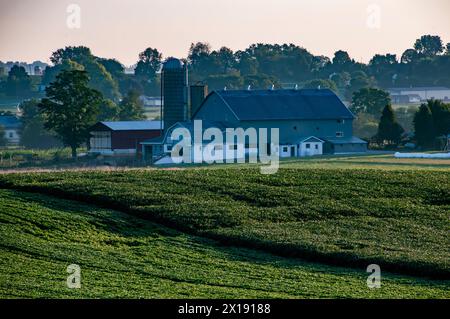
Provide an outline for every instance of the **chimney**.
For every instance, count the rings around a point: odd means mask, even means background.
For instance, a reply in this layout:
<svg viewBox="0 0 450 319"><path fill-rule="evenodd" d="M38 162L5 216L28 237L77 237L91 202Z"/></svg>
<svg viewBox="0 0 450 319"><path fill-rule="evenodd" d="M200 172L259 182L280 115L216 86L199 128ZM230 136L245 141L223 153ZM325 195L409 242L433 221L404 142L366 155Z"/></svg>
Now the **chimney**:
<svg viewBox="0 0 450 319"><path fill-rule="evenodd" d="M201 105L205 99L208 94L208 86L203 84L197 84L195 85L191 85L190 88L190 118L193 118L192 117Z"/></svg>

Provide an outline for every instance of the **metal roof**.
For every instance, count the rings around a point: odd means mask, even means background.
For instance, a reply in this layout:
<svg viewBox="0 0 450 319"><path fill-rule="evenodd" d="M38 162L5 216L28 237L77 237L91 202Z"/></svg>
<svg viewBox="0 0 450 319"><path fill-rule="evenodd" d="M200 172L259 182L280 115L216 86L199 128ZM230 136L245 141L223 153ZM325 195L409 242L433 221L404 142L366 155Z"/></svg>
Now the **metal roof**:
<svg viewBox="0 0 450 319"><path fill-rule="evenodd" d="M351 136L353 137L334 138L325 138L325 140L333 144L367 144L367 142L355 136Z"/></svg>
<svg viewBox="0 0 450 319"><path fill-rule="evenodd" d="M337 119L351 119L355 117L336 95L331 91L327 89L306 89L302 90L233 90L215 91L211 94L218 94L220 97L236 116L240 121L283 120L297 120L301 119L308 120ZM208 104L206 99L203 105Z"/></svg>
<svg viewBox="0 0 450 319"><path fill-rule="evenodd" d="M105 122L99 122L114 131L140 130L160 130L161 128L161 121L123 121L109 122L103 121Z"/></svg>
<svg viewBox="0 0 450 319"><path fill-rule="evenodd" d="M20 127L21 126L21 122L19 118L15 116L6 115L4 116L0 116L0 126L2 126L7 129L15 129Z"/></svg>

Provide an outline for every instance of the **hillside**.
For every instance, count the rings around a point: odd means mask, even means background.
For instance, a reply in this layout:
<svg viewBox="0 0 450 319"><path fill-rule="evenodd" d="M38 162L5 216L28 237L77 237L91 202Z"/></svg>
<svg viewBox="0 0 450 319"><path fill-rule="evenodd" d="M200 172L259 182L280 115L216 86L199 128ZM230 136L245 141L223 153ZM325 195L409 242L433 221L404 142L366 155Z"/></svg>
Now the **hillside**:
<svg viewBox="0 0 450 319"><path fill-rule="evenodd" d="M284 256L295 257L333 264L360 268L376 262L385 270L425 277L449 278L449 242L448 233L450 205L450 171L339 170L335 169L281 169L276 175L262 176L257 169L188 169L175 171L155 170L151 171L80 172L13 174L0 176L0 187L29 191L82 201L126 212L140 218L164 224L182 231L218 240L222 243L244 247L261 249Z"/></svg>
<svg viewBox="0 0 450 319"><path fill-rule="evenodd" d="M111 298L115 297L128 298L326 298L338 297L359 298L448 298L448 283L393 275L383 273L382 289L367 289L365 269L346 269L273 256L267 253L242 248L226 247L215 241L185 234L117 211L102 209L72 201L57 199L53 197L10 190L0 190L0 298ZM73 262L81 266L82 289L67 289L66 284L66 267Z"/></svg>

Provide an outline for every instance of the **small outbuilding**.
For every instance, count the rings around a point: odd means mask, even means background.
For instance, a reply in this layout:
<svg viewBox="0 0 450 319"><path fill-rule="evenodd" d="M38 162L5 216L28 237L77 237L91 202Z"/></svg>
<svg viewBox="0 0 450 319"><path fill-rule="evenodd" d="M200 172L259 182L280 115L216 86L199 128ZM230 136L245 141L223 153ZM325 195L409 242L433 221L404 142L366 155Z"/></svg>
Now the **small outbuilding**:
<svg viewBox="0 0 450 319"><path fill-rule="evenodd" d="M12 115L2 115L4 116L0 116L0 126L2 126L5 132L5 136L7 143L12 145L16 145L20 143L20 135L21 123L20 119L16 116Z"/></svg>
<svg viewBox="0 0 450 319"><path fill-rule="evenodd" d="M160 136L163 128L161 122L162 121L119 121L117 122L98 122L91 128L90 135L90 143L89 153L95 153L105 155L113 155L130 156L140 154L140 143L146 140Z"/></svg>

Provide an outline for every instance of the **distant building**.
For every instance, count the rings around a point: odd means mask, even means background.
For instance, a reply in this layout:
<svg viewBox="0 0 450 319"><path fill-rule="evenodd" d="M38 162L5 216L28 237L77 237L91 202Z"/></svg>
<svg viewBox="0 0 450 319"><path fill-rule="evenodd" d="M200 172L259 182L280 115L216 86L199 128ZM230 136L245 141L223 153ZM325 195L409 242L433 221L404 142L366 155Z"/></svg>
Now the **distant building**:
<svg viewBox="0 0 450 319"><path fill-rule="evenodd" d="M162 103L162 100L160 96L152 96L154 97L142 95L139 98L139 99L143 104L144 107L157 107L157 108L161 107Z"/></svg>
<svg viewBox="0 0 450 319"><path fill-rule="evenodd" d="M91 130L90 146L89 153L96 153L104 155L115 155L130 156L138 154L140 149L140 142L152 138L160 136L162 128L160 121L121 121L119 122L99 122L92 127Z"/></svg>
<svg viewBox="0 0 450 319"><path fill-rule="evenodd" d="M412 87L410 88L392 88L388 89L389 94L390 93L392 101L396 104L411 103L419 103L430 99L434 99L443 101L450 102L450 89L445 87Z"/></svg>
<svg viewBox="0 0 450 319"><path fill-rule="evenodd" d="M2 126L5 130L5 137L7 141L8 144L17 145L20 143L20 134L21 122L19 118L15 116L11 115L7 115L5 116L0 116L0 126Z"/></svg>

